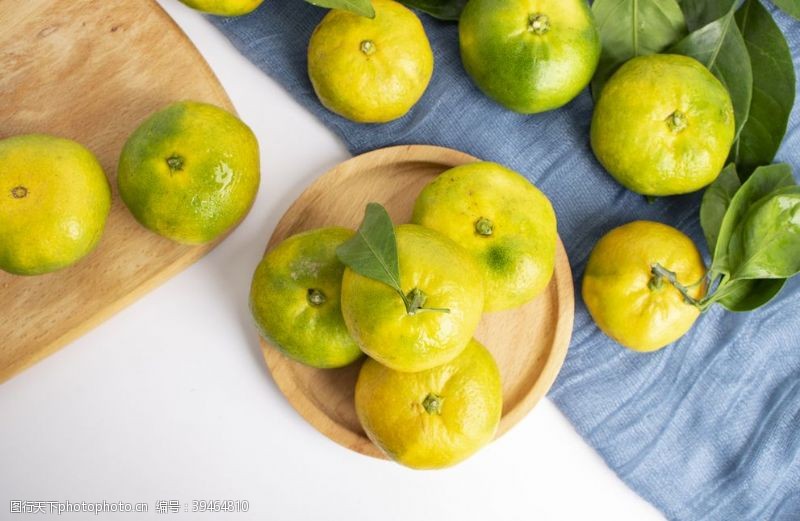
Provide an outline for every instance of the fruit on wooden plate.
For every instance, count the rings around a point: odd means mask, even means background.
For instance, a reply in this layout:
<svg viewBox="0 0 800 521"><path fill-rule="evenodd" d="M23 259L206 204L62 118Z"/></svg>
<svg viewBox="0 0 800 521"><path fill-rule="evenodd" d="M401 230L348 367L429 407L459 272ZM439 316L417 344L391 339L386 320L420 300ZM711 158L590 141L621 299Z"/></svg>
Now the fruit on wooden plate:
<svg viewBox="0 0 800 521"><path fill-rule="evenodd" d="M691 239L675 228L657 222L635 221L613 229L600 239L591 253L583 276L582 291L583 299L593 319L602 331L624 346L636 351L654 351L674 342L687 332L699 316L701 310L687 301L673 282L685 287L688 295L695 299L702 297L706 289L705 278L706 272L702 256Z"/></svg>
<svg viewBox="0 0 800 521"><path fill-rule="evenodd" d="M392 0L372 0L376 16L372 19L346 11L334 9L329 12L313 32L308 46L308 74L317 96L326 108L350 120L365 123L383 123L402 117L412 108L425 92L433 71L433 54L423 27L417 15L399 3Z"/></svg>
<svg viewBox="0 0 800 521"><path fill-rule="evenodd" d="M179 0L184 4L195 9L211 14L223 16L238 16L250 13L260 6L263 0Z"/></svg>
<svg viewBox="0 0 800 521"><path fill-rule="evenodd" d="M82 145L67 139L40 134L14 136L0 140L0 269L17 275L36 275L50 272L72 265L93 250L101 238L111 206L111 194L108 180L94 155Z"/></svg>
<svg viewBox="0 0 800 521"><path fill-rule="evenodd" d="M353 230L337 227L329 227L297 234L287 239L268 252L258 266L253 277L250 294L250 308L260 334L286 355L304 364L319 368L333 368L345 366L360 358L362 353L348 332L342 316L340 303L341 283L344 267L336 255L336 248L353 236Z"/></svg>
<svg viewBox="0 0 800 521"><path fill-rule="evenodd" d="M395 371L368 358L360 371L355 390L355 404L358 417L368 437L392 459L406 466L418 469L436 469L451 466L466 459L494 438L502 414L502 390L499 370L490 353L478 341L472 340L462 353L449 362L424 371L412 373Z"/></svg>
<svg viewBox="0 0 800 521"><path fill-rule="evenodd" d="M423 189L416 201L412 218L413 222L441 232L466 249L480 265L486 283L484 305L486 312L517 307L529 301L542 292L549 282L554 270L557 233L555 213L547 197L521 175L496 163L488 162L476 162L446 170Z"/></svg>
<svg viewBox="0 0 800 521"><path fill-rule="evenodd" d="M118 181L120 196L137 220L151 231L181 243L200 244L213 241L234 227L248 212L255 198L260 180L260 164L258 143L251 129L235 116L216 106L192 101L180 101L172 104L150 116L136 129L124 145L118 165Z"/></svg>
<svg viewBox="0 0 800 521"><path fill-rule="evenodd" d="M422 371L450 361L462 351L472 337L480 320L484 299L483 278L479 267L470 254L450 239L433 230L420 226L409 224L396 227L397 258L399 262L399 286L406 295L403 300L390 285L358 273L349 267L345 270L342 283L342 312L349 331L364 352L382 364L399 371Z"/></svg>
<svg viewBox="0 0 800 521"><path fill-rule="evenodd" d="M735 131L734 113L730 95L724 86L703 64L688 56L656 54L635 58L625 63L604 86L594 110L591 126L591 144L597 158L615 179L632 191L649 196L662 196L694 192L713 182L721 172L733 143Z"/></svg>
<svg viewBox="0 0 800 521"><path fill-rule="evenodd" d="M592 13L585 0L469 0L462 12L459 23L459 39L463 65L477 86L488 96L509 109L526 114L538 113L563 106L579 94L589 83L598 65L601 49L599 36Z"/></svg>

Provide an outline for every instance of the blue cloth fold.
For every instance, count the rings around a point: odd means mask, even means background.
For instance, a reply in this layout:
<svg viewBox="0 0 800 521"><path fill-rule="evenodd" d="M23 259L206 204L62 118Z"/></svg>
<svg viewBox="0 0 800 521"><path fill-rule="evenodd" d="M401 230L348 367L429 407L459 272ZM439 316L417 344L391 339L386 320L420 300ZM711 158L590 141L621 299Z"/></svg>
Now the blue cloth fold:
<svg viewBox="0 0 800 521"><path fill-rule="evenodd" d="M698 215L700 194L659 199L653 204L619 186L597 163L589 147L588 133L593 101L586 91L563 109L527 117L505 110L482 95L470 82L459 60L457 26L420 15L435 53L435 70L430 86L418 105L404 118L385 125L356 125L327 111L318 102L306 74L306 48L311 33L326 11L297 0L272 0L249 16L211 19L245 56L286 88L303 105L340 136L354 155L388 145L426 143L456 148L487 160L498 161L524 174L551 198L559 218L559 230L573 267L576 291L576 315L573 338L566 362L549 396L585 438L630 487L674 520L800 520L800 280L791 280L771 304L754 312L739 315L715 308L701 317L690 333L672 346L652 354L635 354L615 344L595 327L580 297L580 283L587 258L595 242L611 228L635 219L657 220L679 228L705 248ZM800 113L796 106L778 160L796 164L800 147ZM800 61L800 23L771 9L792 47L796 70Z"/></svg>

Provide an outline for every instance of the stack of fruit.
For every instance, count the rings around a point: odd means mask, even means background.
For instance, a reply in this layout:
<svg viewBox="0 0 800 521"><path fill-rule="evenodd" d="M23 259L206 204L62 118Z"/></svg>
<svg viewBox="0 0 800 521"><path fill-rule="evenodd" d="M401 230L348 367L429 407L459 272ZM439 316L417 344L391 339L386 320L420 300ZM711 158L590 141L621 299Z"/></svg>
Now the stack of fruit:
<svg viewBox="0 0 800 521"><path fill-rule="evenodd" d="M502 414L502 390L499 371L490 353L473 338L483 312L512 309L532 300L544 290L553 275L557 237L555 215L549 200L522 176L496 163L478 162L446 170L425 187L416 200L411 223L394 226L384 208L375 202L367 205L365 217L357 232L337 227L311 230L286 239L267 253L254 274L250 298L251 310L261 335L288 357L317 368L339 368L359 360L364 352L369 356L361 368L355 390L355 408L367 436L391 458L412 468L440 468L460 462L493 439Z"/></svg>

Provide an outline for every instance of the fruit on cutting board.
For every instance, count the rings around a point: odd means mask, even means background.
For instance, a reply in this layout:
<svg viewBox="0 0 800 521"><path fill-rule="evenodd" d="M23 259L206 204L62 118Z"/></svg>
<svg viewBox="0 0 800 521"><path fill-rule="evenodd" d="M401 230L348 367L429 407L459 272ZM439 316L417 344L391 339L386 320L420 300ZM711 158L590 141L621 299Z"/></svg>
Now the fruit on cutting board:
<svg viewBox="0 0 800 521"><path fill-rule="evenodd" d="M577 96L589 83L597 67L600 55L600 39L591 11L585 0L469 0L461 14L459 25L459 38L462 62L467 72L477 86L488 96L507 108L525 114L539 113L561 107Z"/></svg>
<svg viewBox="0 0 800 521"><path fill-rule="evenodd" d="M71 140L42 134L14 136L0 140L0 269L17 275L36 275L51 272L72 265L93 250L101 238L111 206L111 194L108 180L94 155L83 146Z"/></svg>
<svg viewBox="0 0 800 521"><path fill-rule="evenodd" d="M499 164L490 162L475 162L445 171L423 189L415 203L412 222L439 231L466 249L480 265L486 283L484 305L485 311L497 311L517 307L529 301L542 292L549 282L554 270L557 235L555 212L546 196L519 174Z"/></svg>
<svg viewBox="0 0 800 521"><path fill-rule="evenodd" d="M238 16L250 13L260 6L263 0L179 0L184 4L195 9L211 14L223 16Z"/></svg>
<svg viewBox="0 0 800 521"><path fill-rule="evenodd" d="M353 236L353 231L338 226L307 231L290 237L268 252L258 266L253 277L250 295L250 308L260 334L288 356L304 364L319 368L333 368L348 365L363 355L349 334L342 316L340 302L341 284L344 266L336 257L336 248Z"/></svg>
<svg viewBox="0 0 800 521"><path fill-rule="evenodd" d="M255 136L248 126L227 111L213 105L191 101L180 101L172 104L150 116L135 130L124 145L118 165L118 183L120 196L137 220L151 231L180 243L199 244L211 242L226 233L245 216L254 201L260 182L259 147Z"/></svg>
<svg viewBox="0 0 800 521"><path fill-rule="evenodd" d="M407 224L396 227L397 254L399 262L399 285L407 295L407 301L420 303L423 308L410 312L392 288L382 282L362 275L349 268L345 270L342 283L342 312L349 331L364 352L384 365L399 371L421 371L450 361L464 349L476 330L483 309L484 291L482 274L478 265L466 251L453 241L433 230L415 225Z"/></svg>
<svg viewBox="0 0 800 521"><path fill-rule="evenodd" d="M733 107L729 93L716 77L698 61L687 56L657 54L634 58L623 65L605 85L595 108L591 125L591 144L597 158L614 178L632 191L649 196L666 196L696 191L713 182L722 170L734 140L735 126Z"/></svg>
<svg viewBox="0 0 800 521"><path fill-rule="evenodd" d="M383 123L402 117L412 108L425 92L433 71L433 54L423 27L417 15L399 3L392 0L372 0L376 16L372 19L349 12L335 9L330 11L313 32L308 46L308 74L317 96L326 108L350 120L363 123Z"/></svg>
<svg viewBox="0 0 800 521"><path fill-rule="evenodd" d="M418 469L436 469L451 466L467 458L494 438L502 414L502 391L499 371L490 353L477 341L471 340L461 354L447 363L424 371L411 373L395 371L368 358L360 371L355 390L355 404L358 417L368 437L392 459L404 465Z"/></svg>
<svg viewBox="0 0 800 521"><path fill-rule="evenodd" d="M598 241L590 255L583 278L582 289L583 299L593 319L603 332L624 346L636 351L652 351L657 350L677 340L689 330L699 316L700 310L686 300L679 290L671 283L671 279L684 286L691 297L697 299L703 296L706 288L705 279L706 272L702 256L691 239L675 228L657 222L635 221L611 230Z"/></svg>

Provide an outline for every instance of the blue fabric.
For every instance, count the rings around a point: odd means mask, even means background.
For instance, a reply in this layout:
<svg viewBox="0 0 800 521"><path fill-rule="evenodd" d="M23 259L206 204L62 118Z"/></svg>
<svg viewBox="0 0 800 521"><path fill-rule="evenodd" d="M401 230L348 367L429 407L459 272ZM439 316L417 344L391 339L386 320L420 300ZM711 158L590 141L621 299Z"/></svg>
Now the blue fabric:
<svg viewBox="0 0 800 521"><path fill-rule="evenodd" d="M576 291L575 330L567 359L550 396L582 435L628 485L674 520L800 520L800 280L790 281L773 303L755 312L739 315L715 308L700 318L690 333L674 345L653 354L637 354L617 346L595 327L580 297L580 283L587 257L596 241L611 228L638 218L665 222L686 232L703 248L705 244L698 220L699 194L660 199L652 205L614 182L596 161L587 142L592 103L587 91L563 109L535 116L523 116L507 111L487 99L472 85L460 63L456 25L421 15L435 54L435 74L425 96L406 117L386 125L358 125L328 112L318 103L306 74L306 49L311 32L326 12L297 0L271 0L250 16L212 19L242 53L287 89L299 102L335 131L355 154L390 145L425 143L460 149L481 158L503 163L527 176L552 200L558 216L559 229L573 268ZM796 163L800 149L800 113L796 106L778 160ZM793 50L795 68L800 70L800 23L773 11Z"/></svg>

